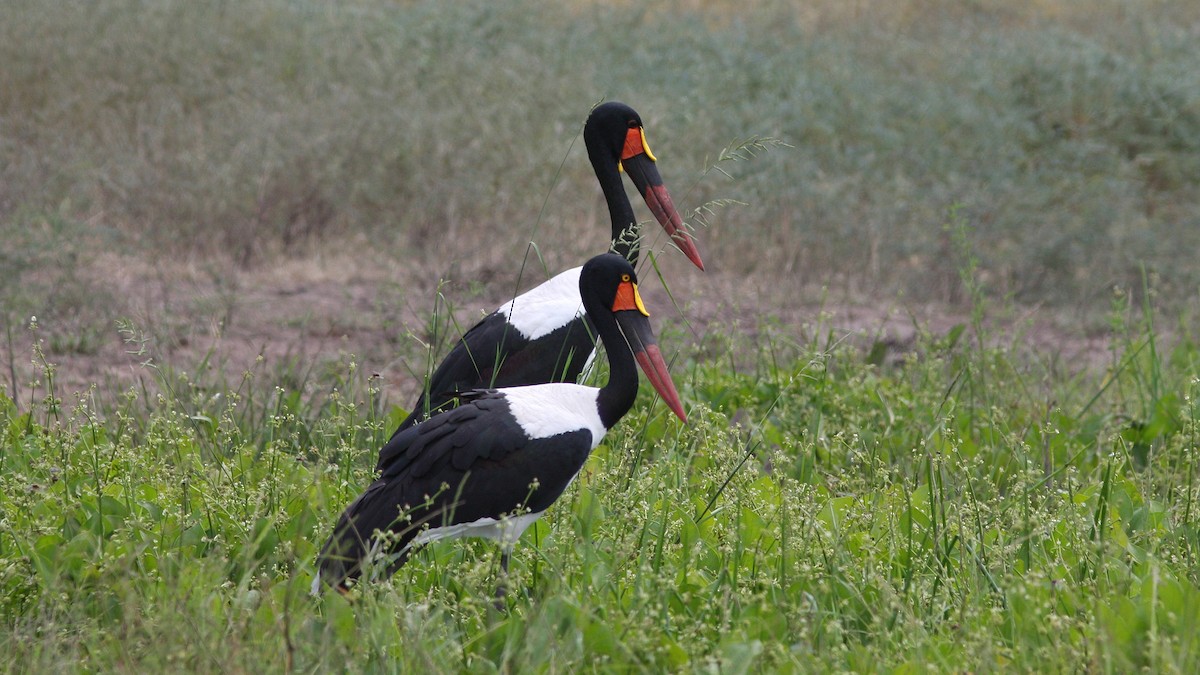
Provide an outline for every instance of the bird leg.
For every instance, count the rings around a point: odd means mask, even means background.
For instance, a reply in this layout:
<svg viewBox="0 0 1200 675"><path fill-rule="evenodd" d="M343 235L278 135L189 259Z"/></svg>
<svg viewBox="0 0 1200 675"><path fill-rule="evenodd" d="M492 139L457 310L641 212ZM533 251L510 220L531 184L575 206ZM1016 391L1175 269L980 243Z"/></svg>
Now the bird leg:
<svg viewBox="0 0 1200 675"><path fill-rule="evenodd" d="M494 602L494 606L497 610L502 612L506 610L507 606L505 601L507 593L508 577L508 571L511 548L505 547L502 552L501 561L501 568L503 573L496 590Z"/></svg>

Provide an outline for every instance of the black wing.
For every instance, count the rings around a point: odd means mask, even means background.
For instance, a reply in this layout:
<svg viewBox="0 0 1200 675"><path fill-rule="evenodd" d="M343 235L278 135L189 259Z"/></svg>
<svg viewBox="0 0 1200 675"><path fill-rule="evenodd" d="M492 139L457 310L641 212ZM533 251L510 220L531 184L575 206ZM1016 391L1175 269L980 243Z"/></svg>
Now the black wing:
<svg viewBox="0 0 1200 675"><path fill-rule="evenodd" d="M394 534L387 547L390 553L398 552L424 528L472 522L484 517L499 518L521 511L544 512L559 496L582 467L591 449L591 432L583 429L541 439L529 439L509 412L503 393L481 392L466 403L394 436L381 453L381 476L343 512L319 555L322 581L339 586L359 576L361 563L370 549L372 533L378 530ZM405 562L403 555L388 570L389 575Z"/></svg>
<svg viewBox="0 0 1200 675"><path fill-rule="evenodd" d="M470 329L439 365L430 378L428 385L408 416L393 433L393 437L430 415L453 407L460 393L475 389L577 381L589 356L595 348L595 332L588 319L580 317L536 340L528 340L509 324L505 315L494 311Z"/></svg>

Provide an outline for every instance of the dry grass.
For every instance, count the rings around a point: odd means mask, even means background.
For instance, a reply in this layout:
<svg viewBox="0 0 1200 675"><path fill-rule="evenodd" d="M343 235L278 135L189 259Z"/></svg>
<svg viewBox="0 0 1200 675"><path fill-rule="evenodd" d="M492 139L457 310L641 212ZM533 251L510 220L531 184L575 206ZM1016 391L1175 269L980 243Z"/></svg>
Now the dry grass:
<svg viewBox="0 0 1200 675"><path fill-rule="evenodd" d="M87 354L92 335L136 304L108 280L132 259L147 259L158 279L173 279L178 267L204 272L226 297L246 287L225 280L299 259L344 261L427 298L442 278L457 281L453 301L509 292L530 240L539 246L530 266L560 270L604 248L604 213L577 135L588 107L602 98L621 98L641 110L675 201L689 211L726 197L744 203L716 209L699 235L711 273L781 287L783 295L815 301L808 289L828 287L835 296L899 298L902 303L964 303L959 269L973 256L988 297L1050 308L1097 328L1115 287L1140 290L1146 277L1163 306L1186 309L1200 280L1191 255L1200 243L1200 93L1194 50L1200 11L1190 2L1034 2L764 3L674 2L644 10L631 4L583 2L547 8L525 2L403 3L362 0L332 7L261 0L231 6L115 0L65 8L13 0L0 30L0 288L9 327L36 313L64 327L63 350ZM716 162L722 154L760 136L790 143L735 161Z"/></svg>

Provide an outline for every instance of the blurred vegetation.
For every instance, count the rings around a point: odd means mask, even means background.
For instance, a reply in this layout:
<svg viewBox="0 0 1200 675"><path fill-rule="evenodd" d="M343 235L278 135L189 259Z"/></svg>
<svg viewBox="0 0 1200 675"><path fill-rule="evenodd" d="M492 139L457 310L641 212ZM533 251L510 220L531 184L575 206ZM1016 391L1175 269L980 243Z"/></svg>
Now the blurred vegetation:
<svg viewBox="0 0 1200 675"><path fill-rule="evenodd" d="M438 276L459 264L511 266L531 238L539 242L551 268L566 267L604 245L603 210L577 135L589 107L604 98L624 100L642 112L665 178L680 206L693 210L718 197L746 203L720 211L700 236L714 268L866 290L897 289L918 300L960 300L958 249L944 224L951 209L963 220L988 291L1020 301L1070 305L1106 303L1113 285L1139 287L1144 268L1153 275L1164 303L1191 298L1200 282L1200 185L1200 4L1183 0L1084 3L917 0L901 2L670 2L647 7L631 3L438 2L255 0L238 3L115 0L67 5L6 0L0 41L0 238L50 222L71 221L105 247L144 256L225 256L248 266L345 242L388 250L407 264L438 265ZM737 181L709 169L724 149L757 137L777 138L793 146L724 167Z"/></svg>

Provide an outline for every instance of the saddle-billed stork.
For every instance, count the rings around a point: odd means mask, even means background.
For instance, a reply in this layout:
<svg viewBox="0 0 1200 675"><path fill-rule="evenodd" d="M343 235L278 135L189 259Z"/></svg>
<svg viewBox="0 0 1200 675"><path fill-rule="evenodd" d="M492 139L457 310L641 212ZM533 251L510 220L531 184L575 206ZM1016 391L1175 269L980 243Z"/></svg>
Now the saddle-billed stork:
<svg viewBox="0 0 1200 675"><path fill-rule="evenodd" d="M594 355L594 332L588 327L579 294L580 267L573 267L499 307L468 330L434 372L409 416L398 427L394 436L424 418L427 414L447 408L460 391L489 387L502 387L553 382L575 382ZM640 114L624 103L608 102L595 107L586 122L583 133L588 155L610 211L613 250L636 265L638 253L637 221L620 176L623 169L671 239L698 268L704 269L700 255L667 191L647 143Z"/></svg>
<svg viewBox="0 0 1200 675"><path fill-rule="evenodd" d="M671 410L686 423L685 413L654 336L638 290L635 269L620 255L609 253L592 258L582 268L578 285L586 312L605 347L610 365L609 380L601 389L572 383L553 383L474 391L463 394L461 405L396 434L381 450L381 474L341 515L319 555L312 593L319 594L322 582L344 591L361 576L365 561L378 559L389 577L403 564L414 548L439 539L469 536L497 539L502 544L502 568L507 572L510 551L520 536L559 497L582 468L591 451L633 405L638 389L637 363Z"/></svg>

